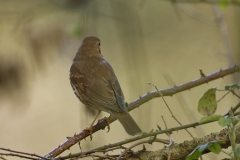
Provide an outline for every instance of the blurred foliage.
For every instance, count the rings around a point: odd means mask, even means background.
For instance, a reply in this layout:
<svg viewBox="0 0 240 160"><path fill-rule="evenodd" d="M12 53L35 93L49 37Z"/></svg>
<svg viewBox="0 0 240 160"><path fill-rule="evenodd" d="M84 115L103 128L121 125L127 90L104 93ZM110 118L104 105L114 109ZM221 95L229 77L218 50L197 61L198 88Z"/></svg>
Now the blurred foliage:
<svg viewBox="0 0 240 160"><path fill-rule="evenodd" d="M229 6L229 4L227 0L220 0L219 5L220 8L224 10Z"/></svg>

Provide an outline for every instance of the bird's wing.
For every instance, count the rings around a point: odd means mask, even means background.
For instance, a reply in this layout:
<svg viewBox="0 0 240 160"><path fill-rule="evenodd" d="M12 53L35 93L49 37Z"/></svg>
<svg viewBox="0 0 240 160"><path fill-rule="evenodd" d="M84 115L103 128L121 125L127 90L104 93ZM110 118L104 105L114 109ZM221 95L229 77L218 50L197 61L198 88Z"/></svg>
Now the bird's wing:
<svg viewBox="0 0 240 160"><path fill-rule="evenodd" d="M115 79L108 76L88 77L86 76L78 69L73 64L70 70L70 79L72 84L78 91L80 93L85 94L81 97L83 97L82 101L92 105L95 105L96 109L98 107L105 108L105 111L109 110L110 111L112 110L116 112L122 112L126 110L126 109L122 92L120 86L115 76L115 73L114 75Z"/></svg>
<svg viewBox="0 0 240 160"><path fill-rule="evenodd" d="M109 68L109 73L107 77L110 77L108 81L114 93L114 97L116 98L117 102L121 109L121 110L125 111L127 110L126 107L124 99L124 95L121 88L117 78L111 66L106 61L105 65Z"/></svg>

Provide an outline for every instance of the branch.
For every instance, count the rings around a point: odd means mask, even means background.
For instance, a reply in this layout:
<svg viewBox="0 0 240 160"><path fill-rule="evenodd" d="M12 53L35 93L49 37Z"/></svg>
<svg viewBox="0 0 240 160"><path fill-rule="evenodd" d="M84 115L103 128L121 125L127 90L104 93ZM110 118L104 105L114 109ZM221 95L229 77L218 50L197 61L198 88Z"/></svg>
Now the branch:
<svg viewBox="0 0 240 160"><path fill-rule="evenodd" d="M158 92L161 92L162 96L171 96L175 94L183 91L188 90L197 86L207 83L216 79L224 77L224 76L232 74L240 71L240 65L237 65L230 67L211 74L205 76L192 81L178 86L174 86L173 88L165 89L158 91L156 90L139 97L138 99L132 102L128 105L128 110L130 111L136 108L154 98L160 97L160 93ZM85 138L89 136L89 132L85 130L83 130L83 131L77 134L76 134L50 152L46 155L43 157L49 158L53 158L59 155L63 152L68 149L75 144ZM105 121L100 121L100 122L93 126L93 130L92 133L94 133L98 131L99 130L103 129L107 126L107 122ZM111 123L117 119L113 116L111 116L109 124L110 123Z"/></svg>
<svg viewBox="0 0 240 160"><path fill-rule="evenodd" d="M148 133L144 133L143 135L133 137L119 142L101 146L97 148L89 150L89 151L70 154L66 156L63 156L59 158L56 158L56 160L60 159L62 160L77 157L84 157L93 153L102 152L102 153L106 153L108 149L119 147L117 146L122 146L125 144L132 142L134 142L141 139L149 137L155 137L160 134L169 133L176 131L182 130L188 128L194 128L201 125L218 121L218 119L215 120L202 122L202 123L197 122L188 124L163 130L160 130ZM169 141L156 138L152 141L155 142L159 142L165 144L169 144ZM235 115L235 116L240 114L240 112L237 112L233 114ZM152 144L151 140L152 139L148 140L148 143ZM194 138L193 141L196 141L196 138ZM178 152L178 154L180 153L182 152ZM238 103L237 107L239 105ZM176 145L171 145L174 146ZM184 149L183 147L182 149Z"/></svg>
<svg viewBox="0 0 240 160"><path fill-rule="evenodd" d="M156 158L160 160L167 160L167 158L170 151L171 153L171 160L185 160L186 156L194 150L197 146L205 144L213 140L221 140L225 141L225 144L220 144L222 148L228 148L231 144L230 145L230 140L228 134L228 129L225 128L219 132L210 134L201 138L196 138L193 140L188 141L184 141L183 143L172 145L169 149L165 148L153 152L149 151L139 153L139 159L145 160L146 159L154 159ZM240 126L237 126L236 129L236 141L240 141ZM211 151L207 150L202 154L210 153L209 152ZM129 160L133 159L131 158L127 159Z"/></svg>
<svg viewBox="0 0 240 160"><path fill-rule="evenodd" d="M25 152L17 151L9 149L4 148L0 148L0 150L6 151L10 153L0 153L1 156L10 156L15 157L13 156L27 159L35 160L38 160L40 158L44 160L49 160L49 159L42 157L36 154L27 153Z"/></svg>

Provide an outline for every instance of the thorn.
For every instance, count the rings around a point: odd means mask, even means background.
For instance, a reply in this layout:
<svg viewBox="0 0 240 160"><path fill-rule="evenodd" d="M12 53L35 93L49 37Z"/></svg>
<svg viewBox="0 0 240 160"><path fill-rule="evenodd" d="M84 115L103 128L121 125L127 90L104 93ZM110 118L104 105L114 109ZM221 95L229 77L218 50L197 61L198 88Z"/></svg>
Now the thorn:
<svg viewBox="0 0 240 160"><path fill-rule="evenodd" d="M139 99L143 99L142 98L139 94Z"/></svg>
<svg viewBox="0 0 240 160"><path fill-rule="evenodd" d="M201 77L206 77L202 70L203 69L199 69Z"/></svg>
<svg viewBox="0 0 240 160"><path fill-rule="evenodd" d="M162 130L160 126L158 125L157 124L158 131L161 131Z"/></svg>
<svg viewBox="0 0 240 160"><path fill-rule="evenodd" d="M137 102L136 106L139 108L139 104Z"/></svg>
<svg viewBox="0 0 240 160"><path fill-rule="evenodd" d="M61 152L63 149L60 145L59 145L58 147Z"/></svg>
<svg viewBox="0 0 240 160"><path fill-rule="evenodd" d="M220 72L222 72L222 68L220 68Z"/></svg>

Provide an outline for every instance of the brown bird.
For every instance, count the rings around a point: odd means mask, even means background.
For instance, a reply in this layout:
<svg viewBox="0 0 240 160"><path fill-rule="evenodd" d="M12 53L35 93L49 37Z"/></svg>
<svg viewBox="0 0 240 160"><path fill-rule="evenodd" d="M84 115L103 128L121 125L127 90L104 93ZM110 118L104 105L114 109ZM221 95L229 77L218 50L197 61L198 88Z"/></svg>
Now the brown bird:
<svg viewBox="0 0 240 160"><path fill-rule="evenodd" d="M107 112L115 116L120 122L126 131L130 135L134 135L138 134L142 132L141 130L133 119L128 112L124 99L124 96L117 78L111 66L103 57L101 53L100 46L100 39L91 35L90 37L86 37L77 52L70 69L70 82L72 86L74 92L81 102L87 106L93 109L98 110L98 113L90 127L86 130L90 130L90 137L92 133L92 127L94 123L101 111Z"/></svg>

